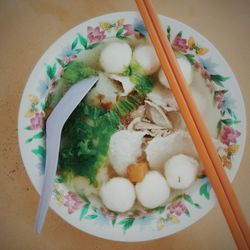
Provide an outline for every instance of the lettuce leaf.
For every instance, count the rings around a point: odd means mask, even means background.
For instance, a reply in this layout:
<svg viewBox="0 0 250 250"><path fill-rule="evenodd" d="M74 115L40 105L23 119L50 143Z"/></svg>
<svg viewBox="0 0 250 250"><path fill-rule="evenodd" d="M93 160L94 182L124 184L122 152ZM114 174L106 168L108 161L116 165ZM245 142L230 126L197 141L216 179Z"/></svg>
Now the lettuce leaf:
<svg viewBox="0 0 250 250"><path fill-rule="evenodd" d="M96 70L95 70L84 63L75 61L71 61L65 69L62 75L62 78L69 84L73 84L81 80L97 74Z"/></svg>
<svg viewBox="0 0 250 250"><path fill-rule="evenodd" d="M81 103L72 114L64 126L62 133L62 140L59 158L59 163L58 170L59 174L66 175L70 173L76 176L83 176L87 177L92 185L97 186L98 184L96 178L99 168L106 164L109 141L111 136L117 128L117 123L109 123L109 127L104 123L105 119L99 119L105 115L105 111L99 108L89 106L85 104Z"/></svg>
<svg viewBox="0 0 250 250"><path fill-rule="evenodd" d="M144 70L139 63L134 60L132 60L131 64L126 68L123 74L130 77L130 80L135 84L135 88L137 91L138 92L145 95L151 92L153 88L153 81L150 77L146 75Z"/></svg>

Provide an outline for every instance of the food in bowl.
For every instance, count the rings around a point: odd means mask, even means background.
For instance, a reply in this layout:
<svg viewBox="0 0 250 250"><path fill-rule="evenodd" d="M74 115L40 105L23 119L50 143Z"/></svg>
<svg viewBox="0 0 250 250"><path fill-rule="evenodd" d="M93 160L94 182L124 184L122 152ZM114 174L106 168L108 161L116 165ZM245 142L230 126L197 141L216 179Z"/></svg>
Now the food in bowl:
<svg viewBox="0 0 250 250"><path fill-rule="evenodd" d="M165 205L176 191L190 188L203 170L196 151L182 118L177 104L162 70L154 49L147 38L136 43L126 40L113 39L102 44L99 48L92 51L95 61L87 65L83 58L70 62L65 69L60 80L60 88L67 88L81 79L94 75L99 75L99 80L74 111L63 128L59 159L58 174L70 190L84 196L97 196L107 208L115 212L126 212L136 207L150 209ZM219 117L217 109L208 103L209 91L197 88L200 73L191 63L185 55L175 51L178 62L188 85L203 115L207 112L213 113L214 117ZM210 130L214 131L215 122L210 125Z"/></svg>

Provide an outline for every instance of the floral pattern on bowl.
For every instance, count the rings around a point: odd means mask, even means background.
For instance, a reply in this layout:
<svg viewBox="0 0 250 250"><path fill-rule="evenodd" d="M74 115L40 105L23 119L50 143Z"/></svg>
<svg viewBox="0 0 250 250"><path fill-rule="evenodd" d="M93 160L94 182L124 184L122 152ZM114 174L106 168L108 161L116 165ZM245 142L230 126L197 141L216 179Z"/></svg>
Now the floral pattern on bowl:
<svg viewBox="0 0 250 250"><path fill-rule="evenodd" d="M85 51L94 49L105 41L113 38L142 40L148 34L142 22L135 12L126 12L118 14L112 14L96 18L81 24L70 31L52 45L35 67L26 86L21 103L19 115L19 141L21 151L26 170L36 188L40 193L44 171L46 151L44 144L45 139L44 122L60 98L54 95L53 91L56 85L60 83L59 79L65 67L73 60L77 59ZM84 196L80 196L66 188L59 176L55 180L51 207L61 216L71 224L86 232L108 239L124 241L140 241L158 238L177 232L190 225L203 216L213 207L216 199L206 176L202 175L196 192L191 194L183 192L175 196L167 205L151 210L135 210L124 213L116 213L107 209L93 199ZM163 24L166 29L166 34L172 45L173 49L185 56L195 68L199 70L213 96L214 103L220 112L221 118L217 126L217 136L224 145L224 151L220 153L221 159L231 179L235 176L244 146L245 136L245 114L239 111L245 110L241 95L232 72L224 60L213 46L197 32L173 19L162 17Z"/></svg>

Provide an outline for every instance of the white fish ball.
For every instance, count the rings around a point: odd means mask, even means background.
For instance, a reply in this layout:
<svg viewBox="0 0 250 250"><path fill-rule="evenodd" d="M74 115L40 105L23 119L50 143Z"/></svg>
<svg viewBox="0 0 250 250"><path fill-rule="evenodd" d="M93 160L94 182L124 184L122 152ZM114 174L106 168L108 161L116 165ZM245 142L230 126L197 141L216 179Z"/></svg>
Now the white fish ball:
<svg viewBox="0 0 250 250"><path fill-rule="evenodd" d="M183 57L177 57L177 61L183 74L187 84L190 85L192 83L193 77L192 66L191 64L186 57L182 56Z"/></svg>
<svg viewBox="0 0 250 250"><path fill-rule="evenodd" d="M149 171L145 176L142 182L137 183L135 187L137 198L139 201L144 207L152 209L157 207L165 203L169 197L170 191L169 187L165 178L157 171Z"/></svg>
<svg viewBox="0 0 250 250"><path fill-rule="evenodd" d="M144 70L146 74L151 74L157 71L160 66L160 64L156 53L154 48L153 47L148 45L146 45L142 46L136 47L133 53L133 58L141 65Z"/></svg>
<svg viewBox="0 0 250 250"><path fill-rule="evenodd" d="M133 185L128 179L121 177L116 177L111 179L101 187L100 192L100 196L104 205L109 209L113 211L120 212L125 212L132 208L133 205L136 197L135 194L135 190Z"/></svg>
<svg viewBox="0 0 250 250"><path fill-rule="evenodd" d="M190 85L192 83L193 77L192 65L191 64L186 57L182 56L181 57L177 57L177 61L183 74L186 81L187 85ZM161 68L158 74L158 78L160 83L167 88L170 88L168 81L162 69Z"/></svg>
<svg viewBox="0 0 250 250"><path fill-rule="evenodd" d="M168 183L171 188L178 189L185 189L191 186L192 184L195 180L197 175L199 163L195 159L189 156L181 154L177 155L173 156L165 163L164 168L164 173Z"/></svg>
<svg viewBox="0 0 250 250"><path fill-rule="evenodd" d="M121 73L124 71L125 67L129 66L132 56L132 51L130 47L127 43L121 42L111 42L101 51L100 58L100 63L105 72L112 73Z"/></svg>

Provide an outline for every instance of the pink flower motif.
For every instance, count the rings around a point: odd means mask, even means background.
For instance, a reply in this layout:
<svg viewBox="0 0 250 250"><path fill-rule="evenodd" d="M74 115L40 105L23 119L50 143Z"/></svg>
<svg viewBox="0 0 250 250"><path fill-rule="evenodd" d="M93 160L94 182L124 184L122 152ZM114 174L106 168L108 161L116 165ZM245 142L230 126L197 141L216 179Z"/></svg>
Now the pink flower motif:
<svg viewBox="0 0 250 250"><path fill-rule="evenodd" d="M89 43L92 43L102 41L105 37L105 31L100 31L100 27L98 26L94 28L90 26L88 26L87 29L87 36Z"/></svg>
<svg viewBox="0 0 250 250"><path fill-rule="evenodd" d="M61 76L64 71L63 67L60 67L57 71L57 75L60 76Z"/></svg>
<svg viewBox="0 0 250 250"><path fill-rule="evenodd" d="M104 215L105 215L112 220L116 219L116 214L113 212L103 207L100 208L100 209Z"/></svg>
<svg viewBox="0 0 250 250"><path fill-rule="evenodd" d="M123 27L124 28L126 32L125 31L124 36L129 36L133 34L134 34L134 28L132 24L127 24L123 25Z"/></svg>
<svg viewBox="0 0 250 250"><path fill-rule="evenodd" d="M72 54L69 58L70 60L71 61L77 57L77 56L73 54L73 56Z"/></svg>
<svg viewBox="0 0 250 250"><path fill-rule="evenodd" d="M57 81L56 83L57 78L55 77L53 77L50 81L49 85L48 88L49 86L49 91L51 91L56 87Z"/></svg>
<svg viewBox="0 0 250 250"><path fill-rule="evenodd" d="M30 119L30 128L31 130L35 130L42 129L44 126L44 113L42 112L38 113L40 112L35 113L35 116Z"/></svg>
<svg viewBox="0 0 250 250"><path fill-rule="evenodd" d="M61 59L61 63L64 64L66 64L70 62L70 61L69 57L65 57Z"/></svg>
<svg viewBox="0 0 250 250"><path fill-rule="evenodd" d="M67 64L73 60L78 56L74 55L70 55L72 56L67 56L61 59L61 63L63 64Z"/></svg>
<svg viewBox="0 0 250 250"><path fill-rule="evenodd" d="M236 130L229 126L224 126L221 132L220 137L222 143L228 145L231 143L235 143L237 142L236 139L238 137L241 135L240 131Z"/></svg>
<svg viewBox="0 0 250 250"><path fill-rule="evenodd" d="M139 218L145 215L144 214L142 211L136 210L132 215L131 217L135 218Z"/></svg>
<svg viewBox="0 0 250 250"><path fill-rule="evenodd" d="M64 206L68 207L68 213L71 214L75 211L79 209L82 205L83 202L82 201L76 194L70 191L65 197L66 201L64 202Z"/></svg>
<svg viewBox="0 0 250 250"><path fill-rule="evenodd" d="M215 87L214 83L210 81L209 84L209 88L211 93L213 93L215 91Z"/></svg>
<svg viewBox="0 0 250 250"><path fill-rule="evenodd" d="M195 62L194 66L198 69L199 69L203 67L201 63L199 62Z"/></svg>
<svg viewBox="0 0 250 250"><path fill-rule="evenodd" d="M123 218L126 217L127 217L127 213L125 212L121 212L120 214L119 212L119 217Z"/></svg>
<svg viewBox="0 0 250 250"><path fill-rule="evenodd" d="M182 38L182 36L181 35L177 35L174 40L172 44L173 48L174 48L183 52L186 53L188 48L189 48L189 47L187 43L187 39Z"/></svg>
<svg viewBox="0 0 250 250"><path fill-rule="evenodd" d="M168 208L168 209L170 213L170 214L174 214L178 216L182 215L184 213L188 212L188 210L183 201L179 201L172 203Z"/></svg>
<svg viewBox="0 0 250 250"><path fill-rule="evenodd" d="M211 81L211 76L208 70L203 67L201 69L201 73L203 77Z"/></svg>
<svg viewBox="0 0 250 250"><path fill-rule="evenodd" d="M209 80L210 82L211 80L211 76L208 70L204 67L202 63L198 62L196 62L194 66L198 69L202 70L201 71L201 73L204 78Z"/></svg>
<svg viewBox="0 0 250 250"><path fill-rule="evenodd" d="M224 95L224 94L221 90L217 96L217 98L216 98L218 103L217 104L217 108L220 109L221 109L223 105Z"/></svg>

